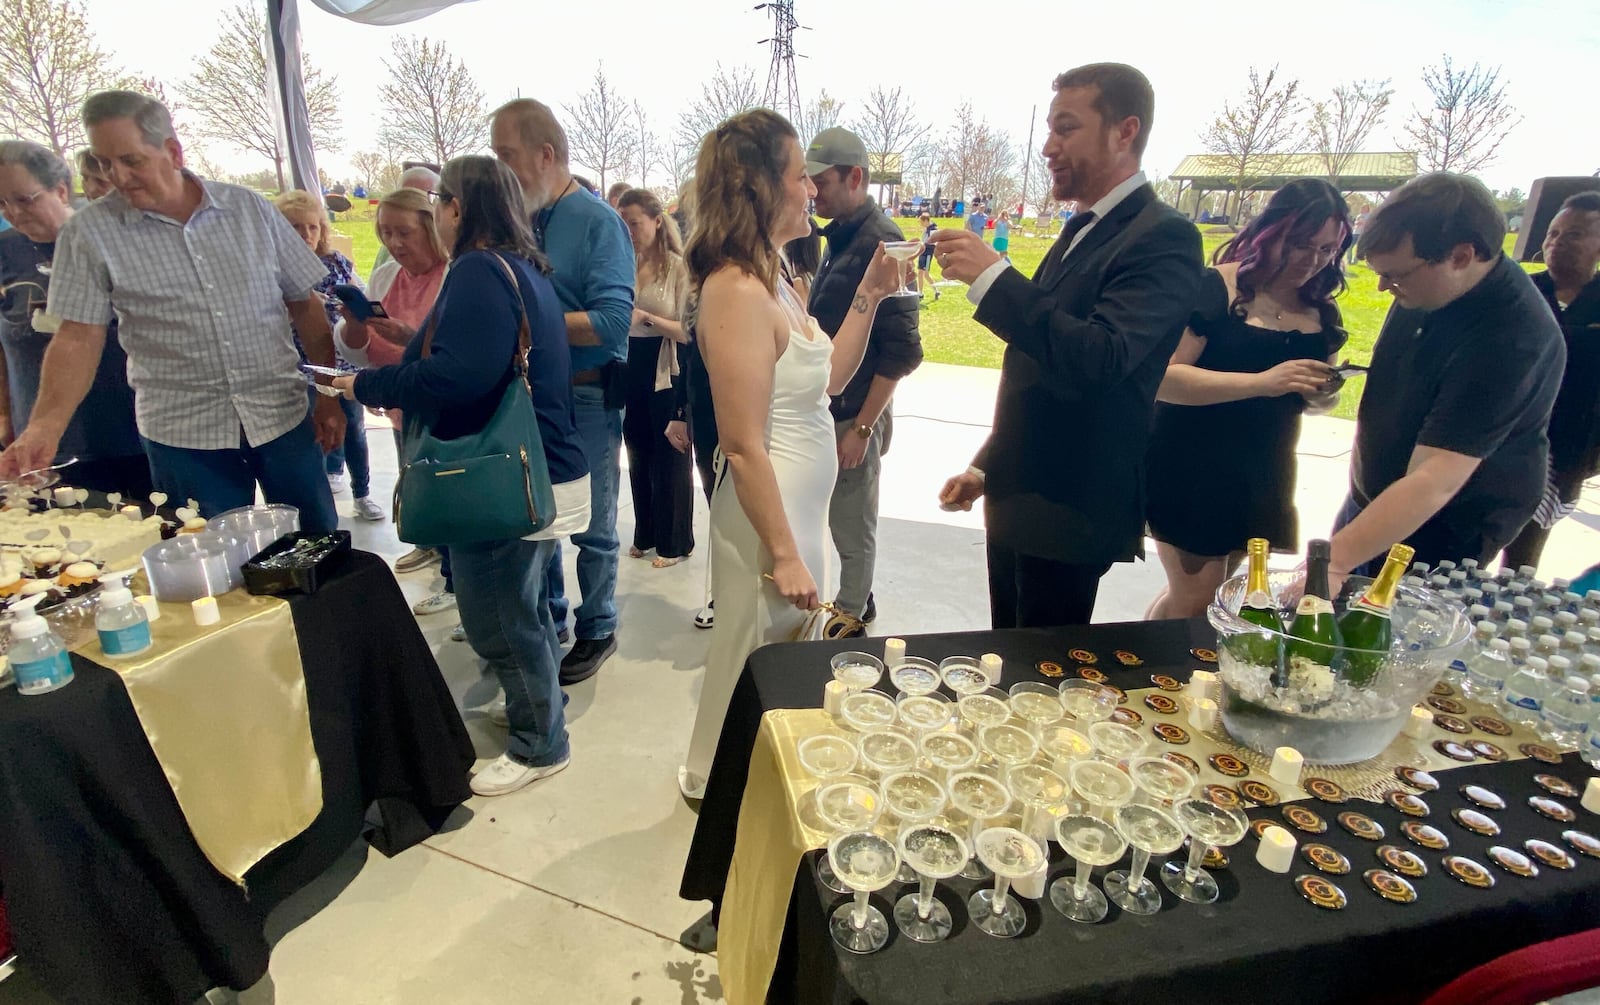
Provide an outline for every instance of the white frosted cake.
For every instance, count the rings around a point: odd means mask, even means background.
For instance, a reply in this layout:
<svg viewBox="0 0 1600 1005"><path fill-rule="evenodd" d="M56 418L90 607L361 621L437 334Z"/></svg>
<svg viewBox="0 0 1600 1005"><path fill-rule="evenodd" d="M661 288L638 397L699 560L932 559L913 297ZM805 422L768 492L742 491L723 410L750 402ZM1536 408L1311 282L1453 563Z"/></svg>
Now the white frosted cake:
<svg viewBox="0 0 1600 1005"><path fill-rule="evenodd" d="M74 553L76 558L99 562L107 571L138 566L144 551L161 540L161 518L154 516L137 519L107 510L52 509L43 513L34 513L19 509L6 509L0 511L0 567L6 573L21 570L23 563L33 552L64 549L68 541L89 542L88 551ZM69 531L70 537L62 533L63 526Z"/></svg>

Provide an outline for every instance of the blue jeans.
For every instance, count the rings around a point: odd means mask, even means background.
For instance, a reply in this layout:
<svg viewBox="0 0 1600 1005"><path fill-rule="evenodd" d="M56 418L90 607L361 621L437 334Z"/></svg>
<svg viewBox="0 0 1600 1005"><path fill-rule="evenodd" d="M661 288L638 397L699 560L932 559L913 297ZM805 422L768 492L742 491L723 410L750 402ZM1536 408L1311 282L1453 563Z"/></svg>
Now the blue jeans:
<svg viewBox="0 0 1600 1005"><path fill-rule="evenodd" d="M155 486L177 505L190 498L197 500L201 515L208 518L228 510L255 504L257 482L267 502L297 506L302 530L321 533L337 529L338 519L325 471L324 454L317 445L309 413L298 426L269 442L252 448L240 430L240 447L233 449L203 450L175 447L143 439Z"/></svg>
<svg viewBox="0 0 1600 1005"><path fill-rule="evenodd" d="M339 401L346 420L346 432L342 446L326 455L326 472L330 475L337 474L347 466L350 474L352 494L357 499L367 497L370 492L371 476L370 457L365 430L365 409L359 402L341 397Z"/></svg>
<svg viewBox="0 0 1600 1005"><path fill-rule="evenodd" d="M471 647L492 669L505 691L509 731L507 755L523 765L544 766L559 762L571 752L564 717L564 697L557 680L561 654L555 623L551 621L543 571L557 547L556 541L527 541L519 539L452 546L460 617Z"/></svg>
<svg viewBox="0 0 1600 1005"><path fill-rule="evenodd" d="M1336 534L1353 521L1365 509L1355 499L1352 492L1347 494L1346 498L1335 518L1333 533ZM1350 570L1350 575L1371 577L1376 573L1376 567L1381 567L1382 559L1364 562Z"/></svg>
<svg viewBox="0 0 1600 1005"><path fill-rule="evenodd" d="M622 434L622 412L604 407L602 389L597 385L581 385L572 387L578 436L591 474L591 517L588 529L570 538L580 551L576 569L582 598L576 613L576 638L580 640L604 639L614 634L617 624L615 593L618 571L619 543L616 528ZM546 583L551 617L558 630L565 627L570 604L565 595L561 550L558 543L546 566Z"/></svg>

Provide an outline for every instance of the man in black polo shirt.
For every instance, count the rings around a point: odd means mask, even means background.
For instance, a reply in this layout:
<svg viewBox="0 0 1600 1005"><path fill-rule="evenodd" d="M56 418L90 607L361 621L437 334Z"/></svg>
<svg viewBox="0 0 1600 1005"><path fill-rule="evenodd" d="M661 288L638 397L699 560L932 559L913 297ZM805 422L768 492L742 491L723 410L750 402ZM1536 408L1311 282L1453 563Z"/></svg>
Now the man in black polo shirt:
<svg viewBox="0 0 1600 1005"><path fill-rule="evenodd" d="M1549 487L1537 514L1506 549L1503 560L1506 567L1537 566L1551 527L1575 508L1584 481L1600 472L1600 274L1600 192L1590 191L1569 197L1549 226L1542 248L1546 271L1532 276L1533 284L1545 298L1560 325L1567 349L1567 362L1548 428L1551 455Z"/></svg>
<svg viewBox="0 0 1600 1005"><path fill-rule="evenodd" d="M1530 278L1501 252L1506 224L1487 188L1472 178L1440 172L1416 178L1396 191L1370 218L1359 249L1395 301L1377 342L1360 408L1351 471L1351 491L1332 538L1335 573L1359 573L1397 541L1412 545L1420 562L1473 558L1487 563L1518 533L1536 509L1545 485L1549 447L1545 431L1566 358L1559 327Z"/></svg>

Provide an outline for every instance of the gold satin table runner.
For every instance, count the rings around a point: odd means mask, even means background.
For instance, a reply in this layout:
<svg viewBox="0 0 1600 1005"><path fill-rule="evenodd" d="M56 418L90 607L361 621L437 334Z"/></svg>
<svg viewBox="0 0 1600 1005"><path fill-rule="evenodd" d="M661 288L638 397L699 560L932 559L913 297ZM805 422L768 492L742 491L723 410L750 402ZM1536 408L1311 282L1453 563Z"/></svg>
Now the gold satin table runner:
<svg viewBox="0 0 1600 1005"><path fill-rule="evenodd" d="M217 869L242 887L245 873L276 848L306 830L323 807L320 765L312 743L305 679L291 609L286 601L236 590L215 598L223 619L216 626L196 627L189 604L161 604L161 617L151 624L153 647L133 658L108 657L95 639L76 648L76 652L119 674L149 741L200 849Z"/></svg>
<svg viewBox="0 0 1600 1005"><path fill-rule="evenodd" d="M828 835L801 818L799 800L818 784L798 761L797 743L809 736L841 729L822 709L779 709L764 713L751 757L719 925L717 955L725 1000L732 1005L758 1005L766 999L785 927L795 872L805 851L826 846ZM1137 712L1143 720L1136 728L1151 741L1145 754L1179 753L1191 758L1199 768L1199 786L1218 784L1236 788L1241 779L1222 775L1208 762L1211 754L1232 754L1250 767L1249 777L1270 785L1284 803L1312 798L1302 787L1279 782L1267 773L1272 759L1235 743L1220 725L1205 733L1188 722L1192 698L1186 693L1170 695L1180 706L1174 714L1160 714L1145 705L1143 696L1164 693L1155 687L1127 691L1125 707ZM1375 759L1348 765L1307 765L1301 778L1322 777L1338 783L1352 797L1381 803L1384 792L1405 788L1393 774L1396 767L1407 766L1433 771L1464 766L1434 749L1435 740L1491 741L1512 760L1527 757L1517 748L1540 739L1533 730L1513 724L1511 736L1491 735L1474 728L1469 735L1457 735L1435 725L1420 739L1401 735ZM1152 726L1164 722L1181 726L1191 737L1187 744L1170 744L1155 737ZM1452 689L1453 696L1469 705L1469 716L1500 716L1496 709L1465 699Z"/></svg>

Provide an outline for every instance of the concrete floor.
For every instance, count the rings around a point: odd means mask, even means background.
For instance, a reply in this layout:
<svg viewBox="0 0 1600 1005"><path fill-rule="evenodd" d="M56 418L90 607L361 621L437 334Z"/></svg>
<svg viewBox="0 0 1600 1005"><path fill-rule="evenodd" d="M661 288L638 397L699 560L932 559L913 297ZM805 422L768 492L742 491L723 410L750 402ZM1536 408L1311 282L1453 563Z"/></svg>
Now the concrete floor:
<svg viewBox="0 0 1600 1005"><path fill-rule="evenodd" d="M706 910L676 897L680 869L695 819L676 793L675 770L689 737L708 634L691 628L690 619L703 600L704 549L684 564L663 571L624 557L619 583L620 653L591 681L570 689L569 719L574 757L568 771L511 796L470 801L471 821L391 860L356 845L339 865L275 913L269 926L276 945L269 979L239 1000L290 1005L529 1001L548 992L556 1001L681 1005L722 1000L714 957L691 952L676 941ZM940 512L935 496L945 477L962 470L987 431L998 375L995 371L927 364L901 385L893 448L885 460L875 634L907 634L987 626L982 528L978 515ZM1301 441L1298 502L1305 534L1325 532L1343 496L1353 424L1333 419L1308 419ZM456 618L441 613L421 619L482 758L500 754L504 735L480 711L496 694L465 645L446 639ZM1600 558L1600 491L1590 488L1577 515L1556 529L1546 553L1545 578L1574 575ZM1100 621L1137 620L1164 580L1154 561L1115 567L1103 586L1095 616ZM348 493L338 500L358 546L391 557L404 553L388 525L353 522ZM387 431L372 429L376 497L386 499L396 473ZM0 1005L46 1003L21 962L16 975L0 984ZM432 569L399 577L409 599L421 599L434 586ZM633 523L625 490L619 523L625 545ZM567 548L568 582L575 585L574 551Z"/></svg>

